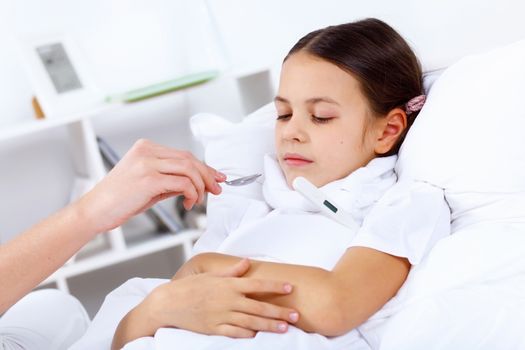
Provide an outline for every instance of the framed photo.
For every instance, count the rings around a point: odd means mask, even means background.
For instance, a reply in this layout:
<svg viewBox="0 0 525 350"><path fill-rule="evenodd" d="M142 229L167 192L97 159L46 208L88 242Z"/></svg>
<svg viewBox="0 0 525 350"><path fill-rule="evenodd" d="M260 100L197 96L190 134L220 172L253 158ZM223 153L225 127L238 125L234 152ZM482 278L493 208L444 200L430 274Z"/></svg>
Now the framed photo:
<svg viewBox="0 0 525 350"><path fill-rule="evenodd" d="M102 105L104 100L88 72L84 57L72 39L66 36L50 36L20 41L24 65L29 76L35 94L46 118L52 118L61 117L93 109Z"/></svg>

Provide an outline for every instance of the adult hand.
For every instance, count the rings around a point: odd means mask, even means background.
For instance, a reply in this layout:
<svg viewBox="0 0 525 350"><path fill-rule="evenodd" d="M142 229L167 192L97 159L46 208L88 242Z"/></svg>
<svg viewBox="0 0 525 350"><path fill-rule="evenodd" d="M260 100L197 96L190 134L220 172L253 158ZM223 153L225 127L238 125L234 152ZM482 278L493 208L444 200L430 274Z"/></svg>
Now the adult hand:
<svg viewBox="0 0 525 350"><path fill-rule="evenodd" d="M0 275L2 279L0 290L0 314L62 265L96 234L107 231L121 225L132 216L148 208L158 201L171 196L183 195L185 208L189 209L196 203L203 200L206 190L217 195L221 192L218 182L225 181L225 176L197 160L188 152L176 150L161 146L145 140L139 140L107 176L90 191L77 201L37 224L5 244L0 245Z"/></svg>
<svg viewBox="0 0 525 350"><path fill-rule="evenodd" d="M292 287L288 283L266 280L239 278L247 272L251 263L245 258L219 275L213 275L208 273L191 275L183 278L173 280L154 289L141 304L127 314L118 327L113 340L113 349L120 348L128 342L140 337L151 336L161 327L174 327L210 335L220 335L238 338L246 338L253 337L259 331L283 333L287 331L288 323L295 323L298 319L298 314L295 310L252 299L248 295L263 293L277 295L285 295L291 293Z"/></svg>
<svg viewBox="0 0 525 350"><path fill-rule="evenodd" d="M170 197L180 195L184 196L184 207L189 210L195 204L202 201L206 191L217 195L222 191L218 183L225 180L225 176L196 159L191 153L165 147L146 140L138 140L122 159L109 173L106 177L75 204L80 207L80 211L94 225L93 230L97 232L104 232L121 225L131 217L147 209L160 200Z"/></svg>

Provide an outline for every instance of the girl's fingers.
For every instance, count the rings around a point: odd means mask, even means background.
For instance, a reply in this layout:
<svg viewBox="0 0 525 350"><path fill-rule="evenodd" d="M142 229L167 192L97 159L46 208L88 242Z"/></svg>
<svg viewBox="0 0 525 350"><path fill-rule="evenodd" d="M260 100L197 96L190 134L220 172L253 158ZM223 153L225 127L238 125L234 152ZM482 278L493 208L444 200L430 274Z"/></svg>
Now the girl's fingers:
<svg viewBox="0 0 525 350"><path fill-rule="evenodd" d="M225 336L233 338L253 338L256 334L256 332L252 330L227 324L222 324L216 327L218 328L216 329L217 333L216 334Z"/></svg>
<svg viewBox="0 0 525 350"><path fill-rule="evenodd" d="M246 258L244 258L238 262L221 273L220 273L216 276L223 277L242 277L249 269L251 265L250 260Z"/></svg>
<svg viewBox="0 0 525 350"><path fill-rule="evenodd" d="M239 312L235 312L230 315L231 319L230 323L241 328L256 331L264 331L276 333L285 333L288 329L288 323L283 321L261 317L253 315L243 313Z"/></svg>
<svg viewBox="0 0 525 350"><path fill-rule="evenodd" d="M244 314L249 314L267 319L280 320L285 321L290 323L294 323L298 321L299 316L298 312L292 309L276 305L269 303L263 302L248 298L245 298L237 304L236 311L240 312Z"/></svg>
<svg viewBox="0 0 525 350"><path fill-rule="evenodd" d="M277 281L265 280L261 279L245 278L238 278L234 280L239 291L244 294L264 293L281 294L288 294L292 292L292 287L289 283Z"/></svg>

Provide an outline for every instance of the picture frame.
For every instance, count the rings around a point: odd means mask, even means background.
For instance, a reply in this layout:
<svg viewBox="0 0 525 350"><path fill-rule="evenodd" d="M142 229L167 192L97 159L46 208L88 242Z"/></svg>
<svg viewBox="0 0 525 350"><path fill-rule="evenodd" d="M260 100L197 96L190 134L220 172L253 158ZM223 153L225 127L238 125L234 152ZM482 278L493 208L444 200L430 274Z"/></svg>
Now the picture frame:
<svg viewBox="0 0 525 350"><path fill-rule="evenodd" d="M50 118L62 117L94 109L104 104L104 97L97 87L88 71L85 56L69 35L49 35L36 38L26 38L20 41L20 49L25 69L28 75L36 97L45 117Z"/></svg>

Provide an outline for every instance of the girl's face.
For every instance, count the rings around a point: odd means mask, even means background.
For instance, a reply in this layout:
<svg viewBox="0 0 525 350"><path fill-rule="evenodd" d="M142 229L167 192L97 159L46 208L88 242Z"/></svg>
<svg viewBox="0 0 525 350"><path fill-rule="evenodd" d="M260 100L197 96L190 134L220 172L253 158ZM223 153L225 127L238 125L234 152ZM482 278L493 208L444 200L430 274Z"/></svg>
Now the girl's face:
<svg viewBox="0 0 525 350"><path fill-rule="evenodd" d="M367 101L361 92L358 81L346 71L331 63L301 51L290 56L282 66L278 94L275 99L278 116L275 133L275 138L278 161L285 175L289 187L297 176L303 176L318 187L345 177L358 168L364 166L375 157L375 140L378 135L375 124L376 119L371 116Z"/></svg>

